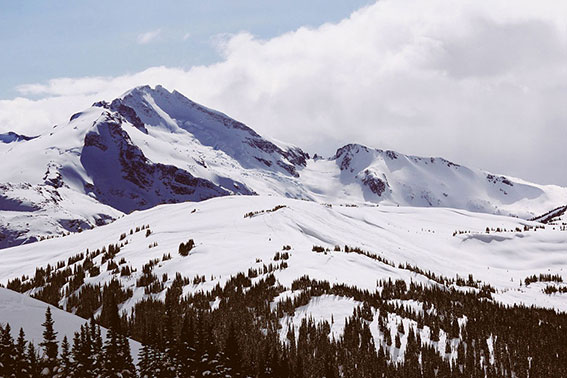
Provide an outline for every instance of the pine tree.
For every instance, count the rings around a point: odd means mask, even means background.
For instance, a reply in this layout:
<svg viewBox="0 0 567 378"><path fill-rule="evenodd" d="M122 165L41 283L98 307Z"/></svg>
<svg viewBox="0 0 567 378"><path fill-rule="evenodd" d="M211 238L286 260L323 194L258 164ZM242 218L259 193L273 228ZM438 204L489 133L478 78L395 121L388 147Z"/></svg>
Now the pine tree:
<svg viewBox="0 0 567 378"><path fill-rule="evenodd" d="M123 335L119 335L118 345L119 355L122 361L121 366L120 376L124 378L132 377L136 377L136 368L134 364L132 359L129 339Z"/></svg>
<svg viewBox="0 0 567 378"><path fill-rule="evenodd" d="M29 365L30 372L29 376L34 378L40 376L40 368L41 366L38 353L35 348L33 343L29 343L28 345L27 358Z"/></svg>
<svg viewBox="0 0 567 378"><path fill-rule="evenodd" d="M241 358L240 347L237 340L235 327L233 322L230 322L228 332L227 339L225 343L224 354L227 362L227 366L230 370L232 376L235 377L240 376L239 373L241 369Z"/></svg>
<svg viewBox="0 0 567 378"><path fill-rule="evenodd" d="M99 376L102 371L103 362L104 358L103 353L103 343L100 326L97 325L94 320L94 317L91 317L89 327L90 331L91 347L91 355L90 359L93 373L95 376Z"/></svg>
<svg viewBox="0 0 567 378"><path fill-rule="evenodd" d="M70 346L67 337L68 336L64 336L61 346L60 361L60 368L59 372L58 377L67 377L71 376L72 368L71 363L71 359Z"/></svg>
<svg viewBox="0 0 567 378"><path fill-rule="evenodd" d="M164 338L164 350L165 356L163 378L174 377L176 373L179 348L178 347L178 338L176 326L179 322L179 299L182 293L182 286L175 283L167 290L165 301Z"/></svg>
<svg viewBox="0 0 567 378"><path fill-rule="evenodd" d="M109 377L113 377L117 375L121 370L121 360L119 354L119 336L114 328L110 328L107 333L106 337L106 341L104 346L103 375Z"/></svg>
<svg viewBox="0 0 567 378"><path fill-rule="evenodd" d="M73 345L71 350L71 354L73 358L71 366L72 366L73 377L86 377L90 375L86 373L89 365L88 356L85 352L81 338L81 334L85 334L81 326L81 333L77 332L74 333L73 341Z"/></svg>
<svg viewBox="0 0 567 378"><path fill-rule="evenodd" d="M17 358L15 348L14 341L11 335L11 329L9 323L2 329L0 326L0 376L4 377L8 377L12 376L15 372Z"/></svg>
<svg viewBox="0 0 567 378"><path fill-rule="evenodd" d="M196 361L195 338L195 332L192 314L186 314L184 318L180 336L180 341L178 359L180 370L182 376L189 376L193 370Z"/></svg>
<svg viewBox="0 0 567 378"><path fill-rule="evenodd" d="M58 347L56 338L57 332L54 331L54 323L50 308L48 306L45 315L45 321L41 324L44 328L43 335L43 340L40 344L44 351L44 356L42 360L42 370L41 374L44 375L52 376L56 374L58 367L57 354L58 356Z"/></svg>
<svg viewBox="0 0 567 378"><path fill-rule="evenodd" d="M139 370L140 378L147 378L152 377L154 373L152 367L152 347L147 344L143 344L140 350L138 358L139 359L138 366Z"/></svg>
<svg viewBox="0 0 567 378"><path fill-rule="evenodd" d="M113 291L108 291L109 295L105 303L107 320L109 324L109 329L107 333L106 340L103 351L102 375L106 377L113 377L117 376L124 377L131 377L135 376L135 368L132 361L128 339L120 333L121 326L120 321L120 317L114 293Z"/></svg>
<svg viewBox="0 0 567 378"><path fill-rule="evenodd" d="M22 328L20 328L18 339L17 338L15 349L16 347L16 363L15 372L17 376L29 376L30 372L30 368L27 353L26 354L27 348L27 342L25 339L25 334Z"/></svg>

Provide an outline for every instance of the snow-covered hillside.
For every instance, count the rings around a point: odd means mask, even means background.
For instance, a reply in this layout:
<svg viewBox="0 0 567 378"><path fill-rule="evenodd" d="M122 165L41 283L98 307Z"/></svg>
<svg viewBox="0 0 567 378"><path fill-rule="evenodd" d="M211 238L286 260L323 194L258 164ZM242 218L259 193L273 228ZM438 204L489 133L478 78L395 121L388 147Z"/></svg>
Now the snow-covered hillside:
<svg viewBox="0 0 567 378"><path fill-rule="evenodd" d="M198 203L163 205L126 216L109 225L69 236L6 249L1 252L0 283L25 275L33 278L36 267L54 266L88 250L93 252L114 243L122 245L114 259L131 268L132 275L123 276L101 264L102 254L91 260L102 269L85 278L85 284L102 284L116 278L133 291L133 297L123 304L123 310L128 310L145 295L144 287L136 285L146 263L158 259L152 271L158 278L167 273L164 288L171 284L177 271L191 280L205 275L205 281L185 286L185 293L211 289L218 283L222 284L235 274L280 262L273 257L285 246L290 246L286 267L274 271L276 279L286 286L306 274L312 278L374 290L377 280L390 278L436 285L423 271L450 278L474 276L474 280L492 285L496 290L493 297L504 303L521 303L567 310L567 303L561 295L543 294L544 283L533 283L527 287L522 284L526 277L543 273L563 275L567 257L564 246L567 241L567 232L538 223L507 217L443 208L378 206L326 205L313 202L265 196L239 196L212 199ZM185 257L178 253L179 244L195 240L195 248ZM345 246L358 247L361 251L345 252ZM328 248L327 252L314 252L313 246ZM63 298L60 303L64 308L67 301ZM422 272L406 267L418 267ZM135 230L148 225L148 229Z"/></svg>
<svg viewBox="0 0 567 378"><path fill-rule="evenodd" d="M567 313L565 273L567 231L563 228L517 218L446 208L340 203L330 204L272 196L225 196L196 203L165 204L127 215L108 225L66 236L0 250L0 283L24 294L35 296L81 316L102 316L106 287L118 287L119 310L134 319L130 329L141 341L154 328L143 329L144 321L165 322L167 312L159 303L175 292L216 319L221 313L239 320L239 307L253 324L269 319L280 343L288 344L291 335L302 341L308 323L316 324L325 340L342 340L352 322L363 321L373 342L390 361L405 362L418 334L422 348L430 345L434 354L452 363L463 356L462 344L473 345L467 335L491 323L484 319L505 310L505 322L515 321L514 311L523 311L522 323L514 323L516 328L526 327L530 333L539 333L538 316L546 316L554 322L564 321L562 315L536 308L541 307ZM23 326L36 339L45 305L6 290L0 290L0 322L10 321L13 327ZM57 311L56 323L64 324L63 333L82 323L77 317ZM492 337L483 330L484 340L475 342L477 346L492 345ZM506 325L496 338L501 342L510 335ZM241 334L250 344L255 336L249 329ZM535 306L507 308L501 304ZM544 332L553 332L555 326L548 326Z"/></svg>
<svg viewBox="0 0 567 378"><path fill-rule="evenodd" d="M211 371L211 363L231 365L234 361L222 355L229 343L241 345L244 377L256 375L271 354L301 373L303 357L310 377L323 376L323 364L351 377L363 366L371 370L361 376L374 376L376 357L383 362L387 377L420 364L441 373L458 363L466 372L497 369L521 355L534 362L531 371L543 365L563 369L563 335L557 333L567 324L566 219L567 188L544 186L460 166L443 159L409 156L355 144L345 145L330 158L312 157L296 147L270 141L239 122L159 87L139 87L110 102L98 102L48 133L33 138L2 133L0 152L0 284L13 291L0 288L0 323L9 322L14 332L21 327L37 343L46 303L52 304L57 331L68 336L91 316L102 325L122 324L127 335L146 344L140 366L146 376L154 374L148 360L164 368L178 358L176 350L193 351L185 362L197 377ZM308 347L329 352L326 357L302 350ZM529 335L529 343L518 343L518 331ZM123 317L108 318L116 304ZM369 352L359 362L348 355ZM140 345L131 346L135 356ZM545 362L548 355L558 361Z"/></svg>
<svg viewBox="0 0 567 378"><path fill-rule="evenodd" d="M0 288L0 325L4 326L8 323L11 328L11 332L14 339L18 337L19 329L23 328L27 340L38 346L43 338L42 334L44 330L41 325L45 319L45 310L50 306L54 323L54 328L57 333L57 339L60 343L65 335L71 343L75 332L79 331L81 326L85 324L86 320L40 301L4 288ZM136 360L140 349L140 345L137 341L130 340L130 347ZM107 329L101 327L101 335L106 338Z"/></svg>
<svg viewBox="0 0 567 378"><path fill-rule="evenodd" d="M532 220L550 225L566 228L567 226L567 205L565 206L561 206L550 211L542 215L536 217L532 219Z"/></svg>
<svg viewBox="0 0 567 378"><path fill-rule="evenodd" d="M0 248L16 245L70 232L76 232L107 223L135 210L147 209L159 204L201 200L228 195L271 195L330 203L380 203L405 206L458 208L478 212L512 215L528 219L567 203L567 189L555 186L542 186L457 165L440 158L423 158L351 144L338 149L335 155L326 159L312 158L299 148L274 142L259 135L249 127L223 114L193 102L178 92L145 86L133 89L111 102L99 101L90 108L71 116L68 124L55 126L50 132L32 138L11 133L2 134L0 149L2 164L0 175Z"/></svg>

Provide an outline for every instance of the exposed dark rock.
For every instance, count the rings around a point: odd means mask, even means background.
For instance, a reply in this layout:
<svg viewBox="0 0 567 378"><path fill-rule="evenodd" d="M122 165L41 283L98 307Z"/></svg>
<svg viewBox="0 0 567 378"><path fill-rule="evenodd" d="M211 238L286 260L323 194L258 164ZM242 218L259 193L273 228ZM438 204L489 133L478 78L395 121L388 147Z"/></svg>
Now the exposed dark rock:
<svg viewBox="0 0 567 378"><path fill-rule="evenodd" d="M92 133L88 133L85 137L84 144L85 147L95 147L102 150L102 151L106 151L108 147L102 142L100 136L97 134Z"/></svg>
<svg viewBox="0 0 567 378"><path fill-rule="evenodd" d="M487 174L486 176L488 181L494 184L501 183L502 183L509 186L513 186L513 184L510 180L503 176L498 176L500 177L491 174Z"/></svg>
<svg viewBox="0 0 567 378"><path fill-rule="evenodd" d="M273 163L265 159L257 157L255 157L255 159L261 162L268 167L271 167L272 164Z"/></svg>
<svg viewBox="0 0 567 378"><path fill-rule="evenodd" d="M115 99L110 105L110 109L118 113L122 116L129 122L138 129L146 134L148 133L148 131L143 123L136 113L134 109L126 105L119 99Z"/></svg>
<svg viewBox="0 0 567 378"><path fill-rule="evenodd" d="M2 249L14 246L36 242L38 238L34 237L27 237L26 234L29 230L18 230L10 229L0 225L0 249Z"/></svg>
<svg viewBox="0 0 567 378"><path fill-rule="evenodd" d="M279 166L295 177L299 177L299 175L296 170L295 166L290 164L287 164L280 160L278 160L277 163L278 167Z"/></svg>
<svg viewBox="0 0 567 378"><path fill-rule="evenodd" d="M6 133L0 134L0 142L8 144L9 143L25 141L33 140L34 139L38 137L36 136L32 136L32 137L20 134L11 131Z"/></svg>
<svg viewBox="0 0 567 378"><path fill-rule="evenodd" d="M59 223L66 231L71 232L77 232L90 229L92 228L92 225L83 220L79 219L64 219L59 221Z"/></svg>
<svg viewBox="0 0 567 378"><path fill-rule="evenodd" d="M565 206L561 206L550 211L542 215L530 219L531 221L535 221L547 224L554 221L555 219L560 217L566 213L567 213L567 205Z"/></svg>
<svg viewBox="0 0 567 378"><path fill-rule="evenodd" d="M385 152L387 157L391 159L392 160L394 160L398 158L398 156L396 152L389 150Z"/></svg>
<svg viewBox="0 0 567 378"><path fill-rule="evenodd" d="M81 156L81 162L93 181L93 185L85 185L85 189L92 191L100 202L104 203L124 212L149 208L162 203L173 203L187 201L198 201L214 197L231 194L208 180L194 177L188 172L172 165L156 164L150 161L137 146L133 144L128 134L122 127L120 119L107 114L106 119L99 121L96 129L88 133L85 138L85 143Z"/></svg>
<svg viewBox="0 0 567 378"><path fill-rule="evenodd" d="M79 113L76 113L71 116L69 121L72 121L78 118L85 113L81 112L77 112Z"/></svg>
<svg viewBox="0 0 567 378"><path fill-rule="evenodd" d="M93 103L92 107L101 107L107 109L111 108L110 107L110 104L106 101L100 101Z"/></svg>
<svg viewBox="0 0 567 378"><path fill-rule="evenodd" d="M360 153L361 151L367 153L371 151L368 147L358 144L348 144L336 150L335 155L330 159L335 160L339 163L339 168L343 171L348 169L352 160L354 157L354 155Z"/></svg>
<svg viewBox="0 0 567 378"><path fill-rule="evenodd" d="M57 189L66 185L60 172L59 171L58 167L50 163L43 178L45 184L53 187Z"/></svg>
<svg viewBox="0 0 567 378"><path fill-rule="evenodd" d="M283 154L284 157L293 164L299 166L306 166L307 162L309 158L309 154L304 152L304 151L297 147L293 147L295 148L290 148L286 151Z"/></svg>
<svg viewBox="0 0 567 378"><path fill-rule="evenodd" d="M371 172L369 170L365 170L363 175L362 181L372 192L379 196L383 194L387 186L388 183L377 177Z"/></svg>

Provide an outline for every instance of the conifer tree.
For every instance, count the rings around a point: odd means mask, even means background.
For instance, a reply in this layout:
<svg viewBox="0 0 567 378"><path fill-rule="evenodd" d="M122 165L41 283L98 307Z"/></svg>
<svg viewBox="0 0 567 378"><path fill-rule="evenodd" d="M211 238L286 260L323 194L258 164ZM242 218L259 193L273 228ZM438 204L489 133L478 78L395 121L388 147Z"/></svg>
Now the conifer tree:
<svg viewBox="0 0 567 378"><path fill-rule="evenodd" d="M30 377L39 377L40 375L40 370L41 366L38 353L35 348L33 343L29 343L28 345L27 358L29 365Z"/></svg>
<svg viewBox="0 0 567 378"><path fill-rule="evenodd" d="M143 344L138 356L139 360L138 366L139 370L140 378L147 378L152 377L155 372L152 368L152 357L153 359L152 347L148 344Z"/></svg>
<svg viewBox="0 0 567 378"><path fill-rule="evenodd" d="M11 329L8 323L4 328L0 327L0 376L4 377L8 377L12 376L15 372L17 357L16 355L14 341L11 335Z"/></svg>
<svg viewBox="0 0 567 378"><path fill-rule="evenodd" d="M67 336L64 336L61 346L60 361L60 368L59 372L58 377L67 377L71 376L72 368L71 361L71 357L70 346L68 341Z"/></svg>
<svg viewBox="0 0 567 378"><path fill-rule="evenodd" d="M52 376L56 374L58 369L58 363L57 359L58 351L57 338L56 340L57 333L54 329L54 323L50 308L48 306L45 315L45 321L41 324L44 328L43 335L43 340L40 344L44 351L44 356L42 360L42 375Z"/></svg>
<svg viewBox="0 0 567 378"><path fill-rule="evenodd" d="M235 377L240 376L239 374L241 367L241 358L240 347L237 340L235 327L233 322L230 322L228 330L227 338L225 344L224 353L227 362L227 366L230 370L231 374Z"/></svg>
<svg viewBox="0 0 567 378"><path fill-rule="evenodd" d="M132 377L136 374L131 355L128 339L120 333L121 326L119 313L114 292L109 291L109 297L106 301L106 311L109 327L103 351L102 376L111 377L117 376L124 377Z"/></svg>
<svg viewBox="0 0 567 378"><path fill-rule="evenodd" d="M125 336L119 333L118 338L118 350L119 356L121 360L119 373L121 377L125 378L132 377L136 377L136 368L134 364L132 359L130 346L129 339Z"/></svg>
<svg viewBox="0 0 567 378"><path fill-rule="evenodd" d="M97 376L101 374L104 359L103 352L103 343L100 326L97 325L94 320L94 317L91 317L89 327L89 331L91 342L91 355L89 359L91 363L93 374Z"/></svg>
<svg viewBox="0 0 567 378"><path fill-rule="evenodd" d="M85 353L81 339L81 335L79 332L75 332L73 339L73 344L71 352L73 358L72 365L71 363L73 373L72 376L75 377L86 377L90 375L86 373L89 365L88 357Z"/></svg>
<svg viewBox="0 0 567 378"><path fill-rule="evenodd" d="M184 316L180 337L180 342L178 358L182 375L186 376L190 374L194 367L196 361L195 338L195 331L193 319L190 313Z"/></svg>
<svg viewBox="0 0 567 378"><path fill-rule="evenodd" d="M21 327L19 333L16 343L15 347L16 353L16 365L15 369L16 375L25 376L29 376L30 372L30 368L27 353L27 343L24 331Z"/></svg>

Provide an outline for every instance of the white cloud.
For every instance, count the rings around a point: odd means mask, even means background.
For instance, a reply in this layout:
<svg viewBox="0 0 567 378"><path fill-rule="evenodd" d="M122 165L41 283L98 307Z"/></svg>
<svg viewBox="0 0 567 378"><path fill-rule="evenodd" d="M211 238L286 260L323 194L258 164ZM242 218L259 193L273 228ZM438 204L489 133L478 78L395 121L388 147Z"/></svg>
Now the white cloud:
<svg viewBox="0 0 567 378"><path fill-rule="evenodd" d="M138 44L147 44L154 41L159 37L161 33L161 29L157 29L155 30L149 31L138 35L137 40Z"/></svg>
<svg viewBox="0 0 567 378"><path fill-rule="evenodd" d="M567 185L563 166L567 153L563 145L567 135L567 109L563 99L567 97L567 32L561 16L567 13L566 4L554 1L534 2L520 1L511 6L509 1L383 0L358 11L336 24L326 24L314 29L302 28L268 40L260 40L247 33L220 37L216 41L224 59L220 63L184 69L156 67L134 74L110 78L66 78L19 87L22 95L45 96L41 101L18 99L0 102L0 128L34 128L66 120L69 115L101 98L112 99L133 86L161 84L170 89L176 89L194 100L222 111L248 124L262 134L328 154L343 143L354 142L416 154L443 156L461 163L542 182Z"/></svg>

